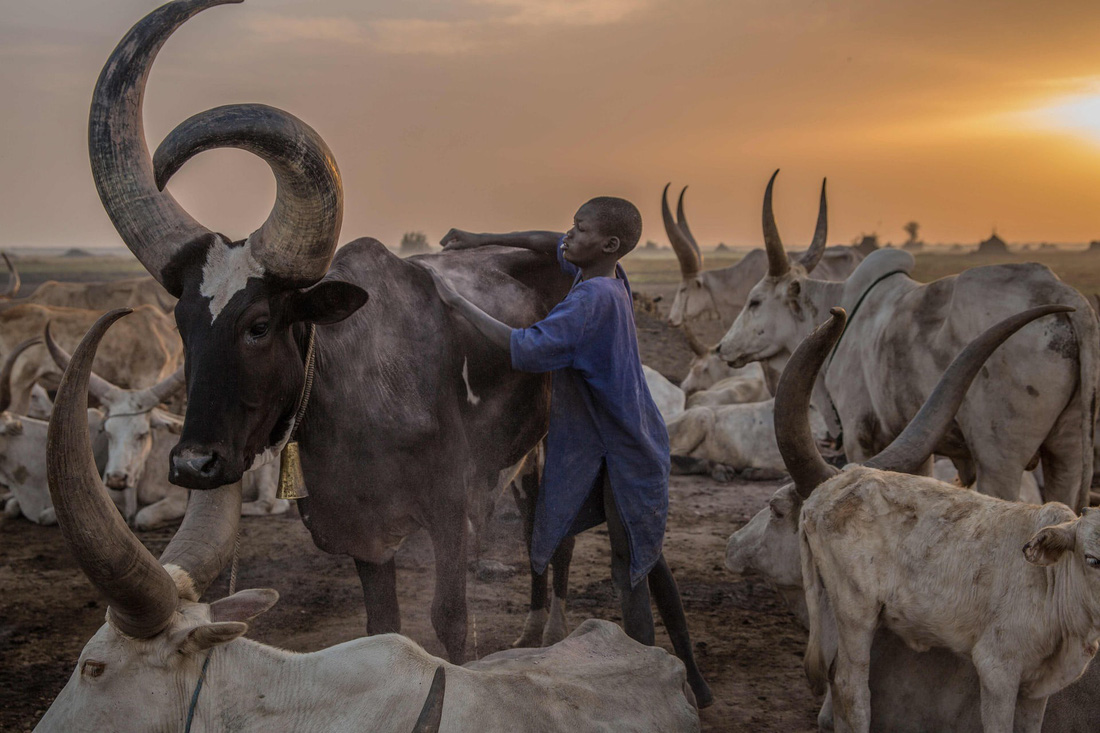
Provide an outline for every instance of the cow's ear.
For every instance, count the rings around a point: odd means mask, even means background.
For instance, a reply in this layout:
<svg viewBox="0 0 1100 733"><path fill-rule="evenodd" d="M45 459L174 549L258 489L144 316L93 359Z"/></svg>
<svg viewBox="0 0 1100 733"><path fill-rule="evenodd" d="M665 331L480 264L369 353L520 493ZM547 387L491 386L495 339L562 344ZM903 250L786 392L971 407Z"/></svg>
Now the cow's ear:
<svg viewBox="0 0 1100 733"><path fill-rule="evenodd" d="M153 409L150 414L150 423L155 428L162 428L175 435L180 435L182 431L183 420L169 413L164 412L158 409Z"/></svg>
<svg viewBox="0 0 1100 733"><path fill-rule="evenodd" d="M228 643L238 638L247 632L248 624L241 622L217 622L198 625L179 635L175 641L178 652L185 655L197 654L210 649L216 646Z"/></svg>
<svg viewBox="0 0 1100 733"><path fill-rule="evenodd" d="M786 298L789 306L797 318L802 319L803 315L801 304L799 299L801 294L801 284L799 280L795 279L790 282L788 286Z"/></svg>
<svg viewBox="0 0 1100 733"><path fill-rule="evenodd" d="M232 595L214 602L210 606L211 620L215 622L234 621L247 621L269 610L278 600L279 596L278 592L272 589L250 589L237 592Z"/></svg>
<svg viewBox="0 0 1100 733"><path fill-rule="evenodd" d="M305 322L323 325L339 322L350 316L368 301L368 292L353 284L335 280L322 282L307 290L295 293L290 296L287 313L289 322Z"/></svg>
<svg viewBox="0 0 1100 733"><path fill-rule="evenodd" d="M1065 552L1074 550L1077 524L1074 520L1068 522L1043 528L1030 539L1023 549L1026 560L1034 565L1048 566L1058 561Z"/></svg>

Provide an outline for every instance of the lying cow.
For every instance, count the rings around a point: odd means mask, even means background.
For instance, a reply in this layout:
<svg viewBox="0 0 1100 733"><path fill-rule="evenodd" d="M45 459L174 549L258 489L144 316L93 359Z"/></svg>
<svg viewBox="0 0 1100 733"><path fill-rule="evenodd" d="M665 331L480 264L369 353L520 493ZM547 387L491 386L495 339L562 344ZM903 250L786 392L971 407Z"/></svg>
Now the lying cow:
<svg viewBox="0 0 1100 733"><path fill-rule="evenodd" d="M30 339L17 345L7 355L0 370L0 483L6 486L11 495L3 500L3 516L12 518L22 515L36 524L51 525L56 523L54 511L48 495L46 483L45 448L48 422L20 415L8 410L11 402L10 377L14 363L25 350L41 343L41 339ZM98 434L104 416L99 410L89 409L88 418L94 434ZM105 441L97 439L95 449L97 465L103 465L105 460Z"/></svg>
<svg viewBox="0 0 1100 733"><path fill-rule="evenodd" d="M680 414L684 411L685 401L685 392L655 370L643 365L643 371L647 385L662 417L666 423Z"/></svg>
<svg viewBox="0 0 1100 733"><path fill-rule="evenodd" d="M774 424L774 399L762 402L714 407L692 407L667 424L672 455L704 460L714 465L709 472L718 480L731 480L730 471L747 472L750 477L760 479L777 478L784 474L785 470L776 440ZM815 439L825 440L827 436L826 424L815 414Z"/></svg>
<svg viewBox="0 0 1100 733"><path fill-rule="evenodd" d="M719 356L716 348L709 348L702 344L686 324L683 329L694 355L689 367L687 375L681 383L681 387L689 398L696 393L710 389L725 380L733 378L753 379L765 381L765 374L761 364L754 362L735 369ZM767 399L771 396L770 392L761 399Z"/></svg>
<svg viewBox="0 0 1100 733"><path fill-rule="evenodd" d="M682 663L663 650L634 642L614 623L592 620L581 625L568 639L546 650L509 650L459 668L430 655L412 641L395 633L363 638L308 654L294 654L241 638L248 630L247 622L272 606L278 598L273 590L246 590L209 604L197 600L232 551L240 498L230 487L195 493L184 523L158 563L121 521L91 462L85 413L91 362L102 334L122 312L104 315L76 350L57 395L48 448L50 489L65 540L90 581L108 598L107 622L85 646L76 669L37 727L41 731L179 729L191 713L199 730L268 731L272 730L409 731L416 725L421 703L437 669L446 669L447 692L437 726L446 730L511 731L523 728L550 730L698 731L699 723Z"/></svg>
<svg viewBox="0 0 1100 733"><path fill-rule="evenodd" d="M717 407L725 405L732 405L756 403L771 400L771 394L762 378L734 376L720 381L707 390L696 392L686 399L686 407Z"/></svg>
<svg viewBox="0 0 1100 733"><path fill-rule="evenodd" d="M149 388L133 390L123 388L92 372L89 383L90 394L98 400L105 415L102 424L107 443L107 457L103 478L124 515L136 528L146 530L158 528L184 517L188 491L169 483L165 467L170 452L177 442L183 423L182 418L158 407L185 387L183 367ZM278 465L273 463L246 472L242 478L243 496L252 499L241 506L244 517L283 514L289 509L289 501L275 498L278 479ZM64 371L71 357L52 339L51 328L48 323L44 332L47 348L58 369Z"/></svg>
<svg viewBox="0 0 1100 733"><path fill-rule="evenodd" d="M934 730L946 733L964 733L981 729L978 679L972 664L941 648L916 653L888 629L880 629L875 635L871 653L871 730L894 733L917 733ZM794 484L788 484L777 491L767 506L729 538L725 558L726 567L738 575L751 570L765 577L804 626L808 624L798 543L798 520L804 500ZM1094 667L1080 681L1049 699L1044 731L1086 733L1100 728L1100 708L1087 703L1094 691L1100 694L1100 667ZM821 730L833 730L832 694L828 694L818 719ZM786 434L797 429L789 423L797 418L797 410L789 411L777 421L777 431ZM825 639L827 658L835 654L835 633ZM800 373L814 370L800 358L795 367ZM808 405L808 393L799 398ZM781 399L792 397L786 389ZM812 376L802 386L808 389ZM923 462L918 454L914 462Z"/></svg>

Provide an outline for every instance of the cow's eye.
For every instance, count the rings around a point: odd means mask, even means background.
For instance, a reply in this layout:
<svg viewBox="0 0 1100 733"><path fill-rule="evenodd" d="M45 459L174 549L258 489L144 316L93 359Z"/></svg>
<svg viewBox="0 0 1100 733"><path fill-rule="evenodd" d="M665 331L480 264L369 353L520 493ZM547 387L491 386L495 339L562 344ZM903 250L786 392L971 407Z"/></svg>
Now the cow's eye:
<svg viewBox="0 0 1100 733"><path fill-rule="evenodd" d="M1100 567L1100 558L1090 555L1086 555L1085 558L1087 564L1093 567Z"/></svg>
<svg viewBox="0 0 1100 733"><path fill-rule="evenodd" d="M94 678L100 676L105 670L107 664L93 660L86 660L83 664L81 670L81 674L86 677Z"/></svg>
<svg viewBox="0 0 1100 733"><path fill-rule="evenodd" d="M270 326L269 321L264 320L254 323L249 329L249 335L252 339L257 340L262 338L267 335Z"/></svg>
<svg viewBox="0 0 1100 733"><path fill-rule="evenodd" d="M751 301L750 301L747 307L751 309L755 309L756 308L760 305L760 301L758 300L753 300Z"/></svg>

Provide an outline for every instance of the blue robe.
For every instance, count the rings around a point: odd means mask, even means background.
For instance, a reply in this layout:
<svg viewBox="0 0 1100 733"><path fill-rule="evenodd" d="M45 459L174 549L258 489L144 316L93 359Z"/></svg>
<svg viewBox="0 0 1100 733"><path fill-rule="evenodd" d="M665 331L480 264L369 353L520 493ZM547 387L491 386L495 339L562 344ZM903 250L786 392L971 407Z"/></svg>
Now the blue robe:
<svg viewBox="0 0 1100 733"><path fill-rule="evenodd" d="M605 522L601 486L596 485L604 465L630 543L630 571L632 586L644 579L660 557L668 510L669 442L666 426L649 392L640 361L630 287L621 266L616 266L617 278L599 277L581 281L579 268L563 259L559 244L558 259L564 273L576 276L572 290L543 320L526 329L513 329L510 344L513 369L530 372L552 372L552 391L546 459L536 514L530 556L535 572L543 573L558 544L566 537Z"/></svg>

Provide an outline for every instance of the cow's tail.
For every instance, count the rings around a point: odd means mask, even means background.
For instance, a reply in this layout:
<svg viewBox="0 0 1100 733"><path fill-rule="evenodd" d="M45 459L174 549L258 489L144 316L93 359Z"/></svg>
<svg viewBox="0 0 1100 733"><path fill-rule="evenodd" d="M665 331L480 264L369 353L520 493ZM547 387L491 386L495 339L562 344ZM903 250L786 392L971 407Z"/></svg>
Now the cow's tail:
<svg viewBox="0 0 1100 733"><path fill-rule="evenodd" d="M804 660L805 672L814 693L818 695L825 695L828 679L828 668L822 644L822 636L824 628L824 620L822 615L827 607L823 595L825 591L811 548L806 529L813 530L811 521L803 513L799 528L800 558L808 614L809 634Z"/></svg>
<svg viewBox="0 0 1100 733"><path fill-rule="evenodd" d="M1082 424L1079 432L1082 442L1082 469L1081 482L1077 505L1074 509L1079 512L1088 506L1094 466L1094 448L1098 403L1097 392L1100 387L1100 325L1090 303L1085 307L1078 306L1075 312L1068 314L1078 343L1079 363L1079 384L1078 395Z"/></svg>

